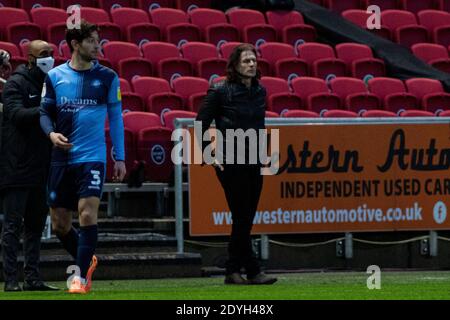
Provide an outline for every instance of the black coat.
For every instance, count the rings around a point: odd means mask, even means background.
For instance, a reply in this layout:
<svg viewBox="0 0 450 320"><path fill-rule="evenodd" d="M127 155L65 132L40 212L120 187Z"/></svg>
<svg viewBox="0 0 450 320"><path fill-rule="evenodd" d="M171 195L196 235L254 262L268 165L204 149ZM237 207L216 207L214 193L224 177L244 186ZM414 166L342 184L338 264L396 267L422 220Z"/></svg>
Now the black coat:
<svg viewBox="0 0 450 320"><path fill-rule="evenodd" d="M51 144L49 139L43 132L40 126L40 114L39 109L45 74L36 67L30 70L24 65L20 65L8 80L3 91L3 119L1 127L2 142L0 156L0 190L9 187L32 187L45 185L47 178L50 160Z"/></svg>
<svg viewBox="0 0 450 320"><path fill-rule="evenodd" d="M202 122L202 132L204 133L210 126L212 121L215 120L216 128L220 130L224 138L223 155L224 163L226 158L226 145L228 142L226 139L226 129L241 129L245 131L249 129L253 129L257 130L265 128L266 94L266 89L258 83L255 79L249 89L243 83L232 83L227 81L223 81L215 84L209 89L204 101L203 105L199 111L196 120ZM245 145L246 153L246 162L247 164L249 147L247 141ZM210 142L202 142L203 150ZM235 142L235 154L234 158L236 163L237 146ZM258 138L258 148L260 145Z"/></svg>

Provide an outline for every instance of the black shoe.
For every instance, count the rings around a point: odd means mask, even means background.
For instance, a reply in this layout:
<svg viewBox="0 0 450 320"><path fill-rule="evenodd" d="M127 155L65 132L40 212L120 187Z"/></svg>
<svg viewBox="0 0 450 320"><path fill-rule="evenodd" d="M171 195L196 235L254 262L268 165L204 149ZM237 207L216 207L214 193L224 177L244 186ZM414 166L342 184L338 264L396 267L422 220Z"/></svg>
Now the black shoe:
<svg viewBox="0 0 450 320"><path fill-rule="evenodd" d="M233 274L226 275L225 278L224 283L227 284L245 285L248 284L246 279L245 279L238 273L231 273Z"/></svg>
<svg viewBox="0 0 450 320"><path fill-rule="evenodd" d="M57 291L60 289L59 288L52 286L48 285L41 281L37 281L29 282L25 281L23 285L23 290L26 291Z"/></svg>
<svg viewBox="0 0 450 320"><path fill-rule="evenodd" d="M275 283L277 280L277 278L269 276L262 272L251 278L248 278L248 284L253 285L269 285Z"/></svg>
<svg viewBox="0 0 450 320"><path fill-rule="evenodd" d="M4 291L7 292L18 292L22 291L22 290L17 281L7 281L6 283L5 281Z"/></svg>

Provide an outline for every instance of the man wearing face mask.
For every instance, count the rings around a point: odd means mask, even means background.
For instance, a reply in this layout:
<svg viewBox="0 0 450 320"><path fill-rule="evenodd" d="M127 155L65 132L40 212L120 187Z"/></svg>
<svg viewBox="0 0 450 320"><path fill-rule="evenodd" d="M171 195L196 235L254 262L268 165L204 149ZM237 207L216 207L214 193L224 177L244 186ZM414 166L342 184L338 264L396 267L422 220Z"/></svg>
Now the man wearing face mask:
<svg viewBox="0 0 450 320"><path fill-rule="evenodd" d="M39 109L43 84L47 73L53 66L53 51L50 45L44 41L36 40L29 44L28 64L19 66L10 77L5 85L3 92L3 120L1 129L2 139L2 144L0 152L0 195L3 205L2 210L4 217L2 232L2 248L5 291L13 292L22 290L18 282L17 258L20 242L20 237L23 227L24 273L23 291L46 291L58 289L46 284L41 280L39 271L40 249L40 242L48 212L48 207L46 203L46 183L50 159L51 145L47 138L40 128L40 114Z"/></svg>

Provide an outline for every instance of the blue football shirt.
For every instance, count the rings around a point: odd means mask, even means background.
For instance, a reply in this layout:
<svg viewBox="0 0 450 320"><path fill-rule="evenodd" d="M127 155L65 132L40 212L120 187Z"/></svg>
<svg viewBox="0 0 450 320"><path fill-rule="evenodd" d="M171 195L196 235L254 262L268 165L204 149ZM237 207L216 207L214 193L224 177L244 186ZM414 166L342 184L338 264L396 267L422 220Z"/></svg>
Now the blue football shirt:
<svg viewBox="0 0 450 320"><path fill-rule="evenodd" d="M44 85L40 110L41 116L41 127L48 136L52 132L62 133L74 146L67 152L59 148L53 148L52 165L60 165L90 162L101 162L106 163L105 123L107 114L109 122L111 138L115 152L115 159L123 161L125 157L124 140L124 128L122 114L120 83L117 74L112 70L94 61L91 70L78 71L71 68L68 62L53 69L48 73Z"/></svg>

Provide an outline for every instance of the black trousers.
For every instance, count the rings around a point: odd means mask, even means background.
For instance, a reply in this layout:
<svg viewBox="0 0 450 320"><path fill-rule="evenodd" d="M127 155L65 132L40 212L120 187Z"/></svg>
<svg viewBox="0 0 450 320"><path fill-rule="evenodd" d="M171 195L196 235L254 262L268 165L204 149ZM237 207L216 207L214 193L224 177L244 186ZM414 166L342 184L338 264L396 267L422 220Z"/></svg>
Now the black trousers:
<svg viewBox="0 0 450 320"><path fill-rule="evenodd" d="M260 173L260 167L256 165L224 165L224 172L216 168L216 173L221 184L224 190L227 202L232 213L232 230L228 248L229 258L226 264L226 274L239 273L242 267L244 267L248 277L252 277L260 272L260 267L252 249L251 234L253 223L263 184L263 177Z"/></svg>
<svg viewBox="0 0 450 320"><path fill-rule="evenodd" d="M29 281L40 280L39 267L41 239L47 216L49 211L46 202L46 191L45 187L37 187L35 188L12 188L1 193L2 201L3 205L2 210L4 217L1 239L2 243L3 268L5 281L12 281L17 280L17 268L18 270L17 255L19 250L21 233L23 232L24 268L24 275L25 281Z"/></svg>

